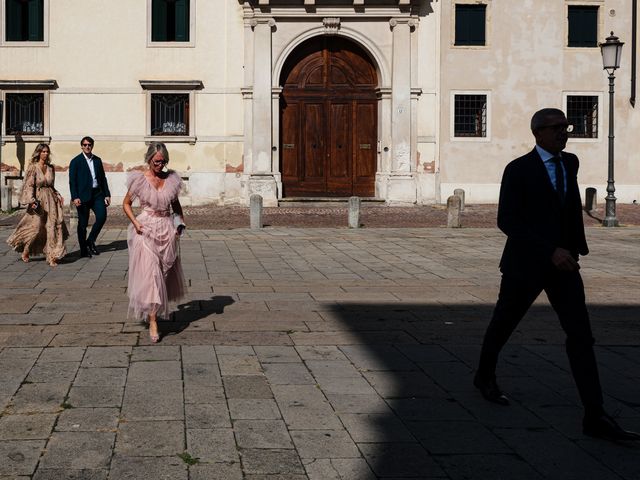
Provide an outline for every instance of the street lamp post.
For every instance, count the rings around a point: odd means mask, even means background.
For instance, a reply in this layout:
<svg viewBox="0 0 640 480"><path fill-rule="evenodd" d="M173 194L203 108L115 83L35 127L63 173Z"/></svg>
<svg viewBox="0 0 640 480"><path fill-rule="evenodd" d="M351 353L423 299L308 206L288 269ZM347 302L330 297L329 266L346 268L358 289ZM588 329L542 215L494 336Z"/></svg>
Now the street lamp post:
<svg viewBox="0 0 640 480"><path fill-rule="evenodd" d="M609 80L609 124L608 147L608 166L607 195L605 199L606 204L605 209L605 217L601 225L607 227L614 227L619 225L616 215L616 203L614 179L614 82L615 78L614 73L620 66L622 47L624 43L619 41L618 37L614 35L612 31L610 36L606 38L606 42L598 44L601 49L603 64L603 69L607 71Z"/></svg>

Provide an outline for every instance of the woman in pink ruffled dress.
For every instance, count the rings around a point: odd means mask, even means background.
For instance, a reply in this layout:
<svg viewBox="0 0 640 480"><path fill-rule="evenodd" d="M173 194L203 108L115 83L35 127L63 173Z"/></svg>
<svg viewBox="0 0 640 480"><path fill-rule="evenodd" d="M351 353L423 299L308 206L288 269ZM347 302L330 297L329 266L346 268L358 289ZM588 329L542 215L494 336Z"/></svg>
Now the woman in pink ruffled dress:
<svg viewBox="0 0 640 480"><path fill-rule="evenodd" d="M145 162L149 167L143 172L130 172L127 182L128 190L123 202L123 210L131 222L128 231L129 269L128 289L129 303L129 314L139 319L148 321L150 339L153 344L160 340L157 317L169 318L169 302L178 300L185 295L185 283L179 255L179 237L184 228L183 213L178 197L182 184L181 178L176 172L164 169L170 158L164 143L155 142L150 144L145 157ZM137 217L133 213L132 204L135 199L139 200L142 211ZM172 211L179 218L179 223L172 218Z"/></svg>

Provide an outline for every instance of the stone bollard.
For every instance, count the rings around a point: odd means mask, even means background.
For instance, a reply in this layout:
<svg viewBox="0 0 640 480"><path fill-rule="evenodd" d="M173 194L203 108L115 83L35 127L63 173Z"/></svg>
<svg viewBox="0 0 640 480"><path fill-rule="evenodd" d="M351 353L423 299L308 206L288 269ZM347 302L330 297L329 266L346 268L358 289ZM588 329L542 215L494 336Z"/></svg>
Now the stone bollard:
<svg viewBox="0 0 640 480"><path fill-rule="evenodd" d="M78 220L78 215L76 206L71 202L70 202L68 207L69 217L69 230L73 231L77 228Z"/></svg>
<svg viewBox="0 0 640 480"><path fill-rule="evenodd" d="M460 211L464 211L465 209L465 191L462 189L455 189L454 191L454 195L459 197L460 199Z"/></svg>
<svg viewBox="0 0 640 480"><path fill-rule="evenodd" d="M263 200L262 196L258 194L252 194L250 197L250 229L259 229L263 228L262 218Z"/></svg>
<svg viewBox="0 0 640 480"><path fill-rule="evenodd" d="M453 195L447 198L447 228L460 228L461 226L460 216L461 206L461 202L460 197L456 195Z"/></svg>
<svg viewBox="0 0 640 480"><path fill-rule="evenodd" d="M587 212L594 212L597 208L597 192L596 188L590 187L586 189L584 210Z"/></svg>
<svg viewBox="0 0 640 480"><path fill-rule="evenodd" d="M12 211L12 188L9 186L0 186L0 204L1 210L8 211Z"/></svg>
<svg viewBox="0 0 640 480"><path fill-rule="evenodd" d="M348 206L349 204L348 218L348 222L349 228L359 228L360 224L360 212L361 200L358 196L353 196L349 198Z"/></svg>

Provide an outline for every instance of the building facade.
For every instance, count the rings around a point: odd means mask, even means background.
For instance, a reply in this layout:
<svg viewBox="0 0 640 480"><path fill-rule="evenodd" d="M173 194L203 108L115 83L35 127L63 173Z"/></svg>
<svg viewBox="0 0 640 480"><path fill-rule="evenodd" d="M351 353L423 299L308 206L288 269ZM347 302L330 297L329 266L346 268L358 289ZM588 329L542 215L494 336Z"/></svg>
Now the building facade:
<svg viewBox="0 0 640 480"><path fill-rule="evenodd" d="M0 0L0 98L4 105L1 154L3 177L19 177L37 142L51 143L59 189L68 196L66 174L69 160L79 152L80 137L90 134L96 141L95 153L104 160L115 204L124 198L126 171L141 168L146 142L167 142L173 168L185 178L184 204L247 204L251 193L261 193L267 206L286 198L346 197L354 195L385 200L389 205L444 202L455 188L465 188L468 203L496 202L502 170L508 161L532 148L528 122L533 111L546 105L567 109L577 127L567 148L582 157L581 184L604 192L607 176L607 82L597 44L612 30L626 42L621 69L616 72L616 182L618 200L631 202L640 196L640 169L634 167L639 157L633 141L640 119L630 100L633 21L630 3L622 0L555 0L551 2L523 2L516 0L159 0L67 0Z"/></svg>

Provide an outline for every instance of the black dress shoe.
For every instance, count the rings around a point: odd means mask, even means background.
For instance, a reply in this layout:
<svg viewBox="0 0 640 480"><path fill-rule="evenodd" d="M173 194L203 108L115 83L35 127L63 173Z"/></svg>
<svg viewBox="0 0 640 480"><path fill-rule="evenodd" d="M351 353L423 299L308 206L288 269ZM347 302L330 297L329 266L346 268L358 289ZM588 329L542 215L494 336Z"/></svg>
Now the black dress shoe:
<svg viewBox="0 0 640 480"><path fill-rule="evenodd" d="M100 255L95 243L93 242L92 242L88 244L88 248L89 252L93 255Z"/></svg>
<svg viewBox="0 0 640 480"><path fill-rule="evenodd" d="M90 257L92 257L91 253L87 250L81 250L80 253L80 257L92 258Z"/></svg>
<svg viewBox="0 0 640 480"><path fill-rule="evenodd" d="M583 433L588 436L616 441L640 441L640 434L630 431L625 430L610 416L605 413L600 416L592 417L585 416L583 423Z"/></svg>
<svg viewBox="0 0 640 480"><path fill-rule="evenodd" d="M476 373L473 384L480 392L485 399L494 403L505 406L509 405L509 400L500 390L495 379L486 379Z"/></svg>

